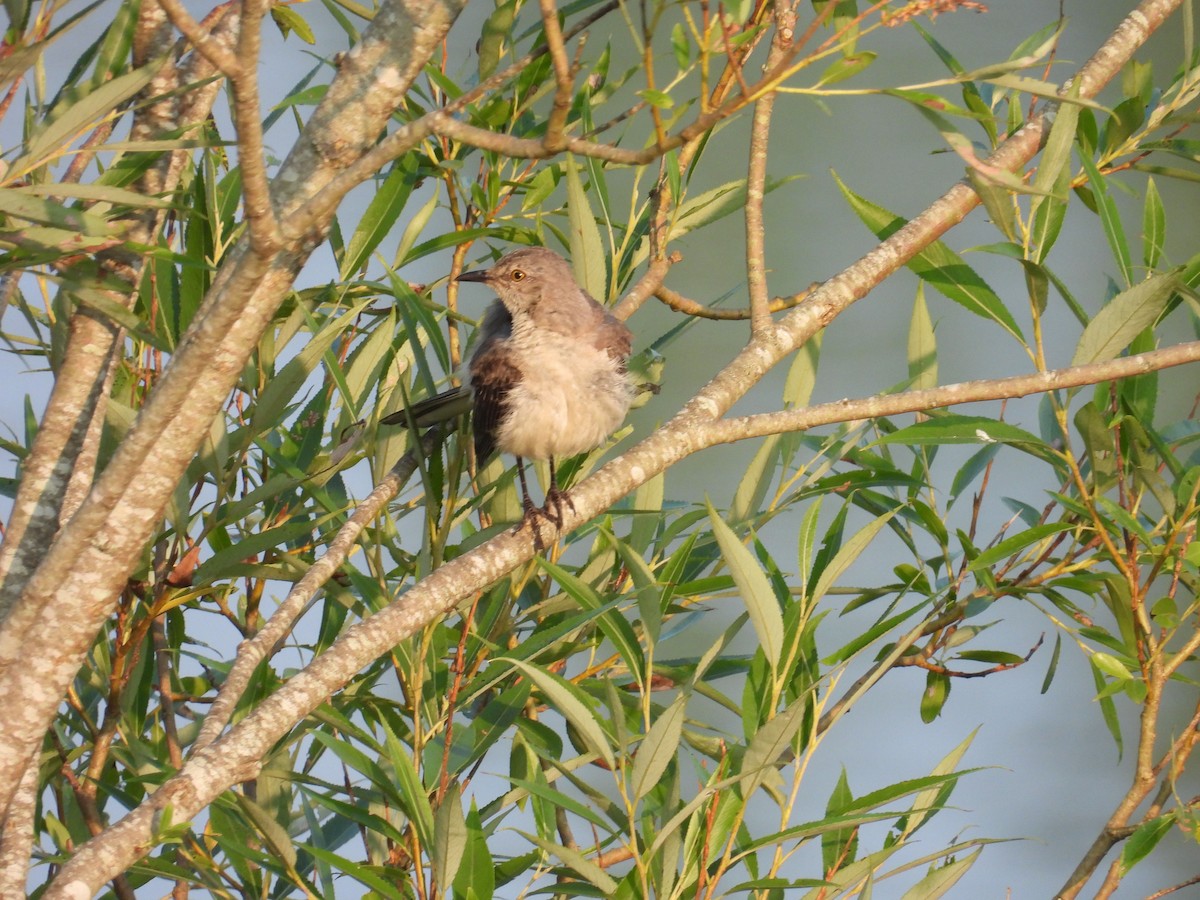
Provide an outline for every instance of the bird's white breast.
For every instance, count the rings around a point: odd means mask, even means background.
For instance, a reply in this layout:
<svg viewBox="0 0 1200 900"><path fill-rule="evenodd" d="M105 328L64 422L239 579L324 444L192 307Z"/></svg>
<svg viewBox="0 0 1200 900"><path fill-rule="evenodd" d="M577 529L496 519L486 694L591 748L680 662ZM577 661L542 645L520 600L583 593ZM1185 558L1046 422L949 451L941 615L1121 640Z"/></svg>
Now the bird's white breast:
<svg viewBox="0 0 1200 900"><path fill-rule="evenodd" d="M497 428L496 445L500 450L529 459L572 456L597 447L623 422L632 400L633 390L628 375L609 354L586 343L543 330L532 330L512 335L512 339L523 376L506 397L507 414Z"/></svg>

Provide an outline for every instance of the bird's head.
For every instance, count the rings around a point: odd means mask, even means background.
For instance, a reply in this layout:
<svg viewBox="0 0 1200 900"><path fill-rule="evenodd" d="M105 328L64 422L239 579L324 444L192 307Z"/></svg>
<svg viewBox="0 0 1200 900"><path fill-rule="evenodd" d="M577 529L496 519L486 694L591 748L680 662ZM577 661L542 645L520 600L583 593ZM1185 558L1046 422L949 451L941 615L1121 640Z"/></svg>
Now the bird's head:
<svg viewBox="0 0 1200 900"><path fill-rule="evenodd" d="M466 272L457 277L457 281L480 282L492 288L511 314L530 313L546 296L567 294L578 289L570 266L561 256L545 248L525 248L505 255L491 268Z"/></svg>

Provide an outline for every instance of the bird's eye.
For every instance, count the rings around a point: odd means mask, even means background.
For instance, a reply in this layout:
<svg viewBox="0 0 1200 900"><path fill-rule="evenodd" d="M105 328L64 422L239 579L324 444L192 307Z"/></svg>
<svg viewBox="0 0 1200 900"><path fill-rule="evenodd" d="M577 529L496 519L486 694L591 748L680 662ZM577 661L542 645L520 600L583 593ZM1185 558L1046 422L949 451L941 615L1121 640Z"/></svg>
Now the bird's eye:
<svg viewBox="0 0 1200 900"><path fill-rule="evenodd" d="M512 281L520 281L526 278L526 274L523 270L517 269L513 270L510 276Z"/></svg>

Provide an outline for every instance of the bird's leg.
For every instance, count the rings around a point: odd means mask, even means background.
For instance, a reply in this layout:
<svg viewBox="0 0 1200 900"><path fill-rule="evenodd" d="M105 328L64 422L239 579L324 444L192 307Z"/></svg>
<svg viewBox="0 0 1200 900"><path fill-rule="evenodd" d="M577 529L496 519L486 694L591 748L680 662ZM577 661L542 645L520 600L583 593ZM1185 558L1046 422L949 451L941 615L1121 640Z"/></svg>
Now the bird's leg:
<svg viewBox="0 0 1200 900"><path fill-rule="evenodd" d="M523 459L519 455L516 459L517 464L519 481L522 492L522 502L526 520L537 513L529 493Z"/></svg>
<svg viewBox="0 0 1200 900"><path fill-rule="evenodd" d="M573 512L577 511L568 493L559 490L554 457L549 458L550 484L546 494L545 514L555 525L561 531L563 524L563 509L564 503ZM554 508L554 513L550 513L552 504Z"/></svg>
<svg viewBox="0 0 1200 900"><path fill-rule="evenodd" d="M524 511L524 515L518 530L527 526L532 530L535 550L540 552L545 550L537 520L539 517L549 519L547 513L534 505L529 493L523 459L516 456L519 480L522 492L522 503Z"/></svg>

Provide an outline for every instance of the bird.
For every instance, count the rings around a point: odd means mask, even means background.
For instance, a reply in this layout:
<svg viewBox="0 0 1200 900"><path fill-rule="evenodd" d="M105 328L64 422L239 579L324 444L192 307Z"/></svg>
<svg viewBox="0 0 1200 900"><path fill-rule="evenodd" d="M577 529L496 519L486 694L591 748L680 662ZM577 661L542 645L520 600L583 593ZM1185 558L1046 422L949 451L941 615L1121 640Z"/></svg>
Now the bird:
<svg viewBox="0 0 1200 900"><path fill-rule="evenodd" d="M385 425L411 421L420 426L442 420L473 406L473 441L477 461L480 465L498 450L515 456L525 514L518 528L531 527L537 545L542 541L535 519L542 518L562 530L564 505L575 510L570 498L558 487L556 461L589 451L602 444L623 422L636 393L627 365L632 347L632 332L576 282L569 262L548 248L530 247L507 253L489 268L464 272L455 280L485 284L497 294L481 320L479 335L469 360L467 383L380 419ZM550 480L543 507L536 507L531 498L524 468L525 459L548 461Z"/></svg>

